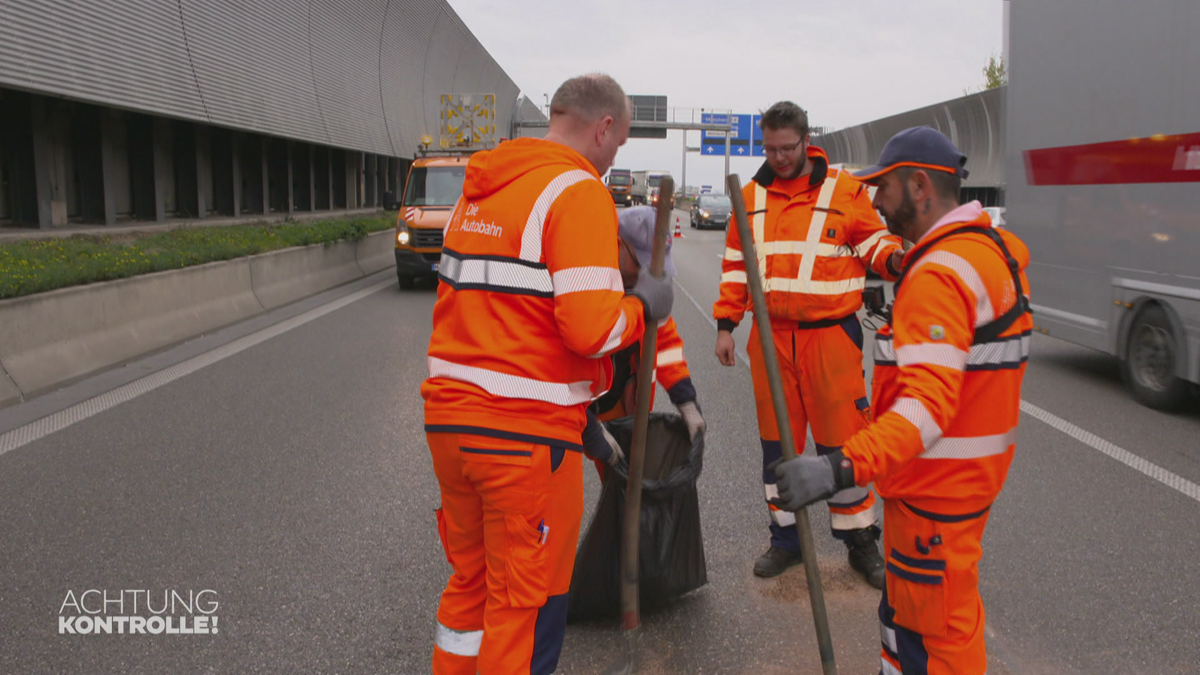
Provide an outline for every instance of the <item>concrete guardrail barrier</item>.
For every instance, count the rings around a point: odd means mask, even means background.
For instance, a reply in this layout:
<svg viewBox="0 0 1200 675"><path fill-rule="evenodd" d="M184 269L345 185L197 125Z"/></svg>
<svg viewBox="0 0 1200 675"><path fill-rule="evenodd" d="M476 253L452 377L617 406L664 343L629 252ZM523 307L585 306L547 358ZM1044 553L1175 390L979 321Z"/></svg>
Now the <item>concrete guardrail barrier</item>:
<svg viewBox="0 0 1200 675"><path fill-rule="evenodd" d="M298 247L242 258L63 289L0 301L0 408L97 371L376 272L394 265L392 231L381 231L359 240Z"/></svg>

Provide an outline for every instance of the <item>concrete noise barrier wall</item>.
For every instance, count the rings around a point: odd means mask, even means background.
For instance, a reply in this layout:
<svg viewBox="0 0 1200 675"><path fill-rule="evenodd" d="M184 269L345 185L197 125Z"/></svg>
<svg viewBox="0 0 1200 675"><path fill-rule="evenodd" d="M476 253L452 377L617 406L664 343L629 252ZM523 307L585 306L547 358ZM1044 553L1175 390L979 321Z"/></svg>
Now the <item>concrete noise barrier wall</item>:
<svg viewBox="0 0 1200 675"><path fill-rule="evenodd" d="M28 397L102 369L126 362L139 356L384 269L394 264L391 230L374 233L361 240L292 248L238 259L69 288L0 301L0 407L15 404Z"/></svg>

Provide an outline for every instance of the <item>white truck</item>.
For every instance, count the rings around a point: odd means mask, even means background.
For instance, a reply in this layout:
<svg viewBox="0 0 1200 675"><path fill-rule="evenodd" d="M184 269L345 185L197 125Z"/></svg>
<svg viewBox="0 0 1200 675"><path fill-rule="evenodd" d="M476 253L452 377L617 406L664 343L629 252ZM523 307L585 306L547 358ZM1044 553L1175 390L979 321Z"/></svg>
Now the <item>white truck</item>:
<svg viewBox="0 0 1200 675"><path fill-rule="evenodd" d="M651 171L647 173L648 197L647 203L651 205L657 205L659 196L660 183L662 178L671 174L667 171Z"/></svg>
<svg viewBox="0 0 1200 675"><path fill-rule="evenodd" d="M1136 399L1153 408L1171 409L1187 404L1200 377L1200 67L1200 4L1190 0L1057 0L1053 2L1006 2L1010 82L1008 86L1006 225L1029 245L1034 259L1029 269L1035 324L1041 332L1114 355Z"/></svg>
<svg viewBox="0 0 1200 675"><path fill-rule="evenodd" d="M670 175L669 171L661 171L642 170L631 172L633 183L630 190L630 197L633 204L637 205L654 204L660 182L662 176Z"/></svg>
<svg viewBox="0 0 1200 675"><path fill-rule="evenodd" d="M632 184L629 192L631 201L633 205L643 205L648 203L649 195L649 187L648 180L650 171L631 171L632 180Z"/></svg>

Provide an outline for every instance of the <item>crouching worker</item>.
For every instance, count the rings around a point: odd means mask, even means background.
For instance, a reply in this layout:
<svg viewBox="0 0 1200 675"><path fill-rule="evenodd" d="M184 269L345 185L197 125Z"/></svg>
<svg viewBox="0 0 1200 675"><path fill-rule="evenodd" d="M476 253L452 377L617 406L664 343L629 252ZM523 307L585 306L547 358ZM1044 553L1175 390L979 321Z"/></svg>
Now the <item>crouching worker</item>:
<svg viewBox="0 0 1200 675"><path fill-rule="evenodd" d="M638 372L643 344L639 341L612 355L614 374L612 388L589 406L589 424L583 435L584 447L603 478L605 465L612 466L625 459L622 450L601 423L634 414ZM683 350L684 346L672 317L658 323L657 333L656 380L665 390L687 426L692 441L706 429ZM630 207L619 212L619 264L625 289L632 289L637 281L641 266L650 264L654 234L656 211L652 206ZM672 239L668 238L664 269L666 277L674 277L675 270L670 253Z"/></svg>

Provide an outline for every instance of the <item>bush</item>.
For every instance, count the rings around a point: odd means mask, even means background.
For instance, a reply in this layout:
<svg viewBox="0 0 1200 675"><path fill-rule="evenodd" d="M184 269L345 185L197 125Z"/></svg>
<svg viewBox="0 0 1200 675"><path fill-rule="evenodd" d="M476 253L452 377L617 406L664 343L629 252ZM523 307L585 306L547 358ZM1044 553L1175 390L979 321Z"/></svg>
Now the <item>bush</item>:
<svg viewBox="0 0 1200 675"><path fill-rule="evenodd" d="M144 232L121 237L86 235L58 238L16 241L0 244L0 299L22 296L70 286L117 279L148 273L237 258L285 248L321 243L330 244L340 240L360 240L370 233L394 227L396 217L393 213L369 217L336 219L303 223L292 222L205 227L189 227L153 233Z"/></svg>

